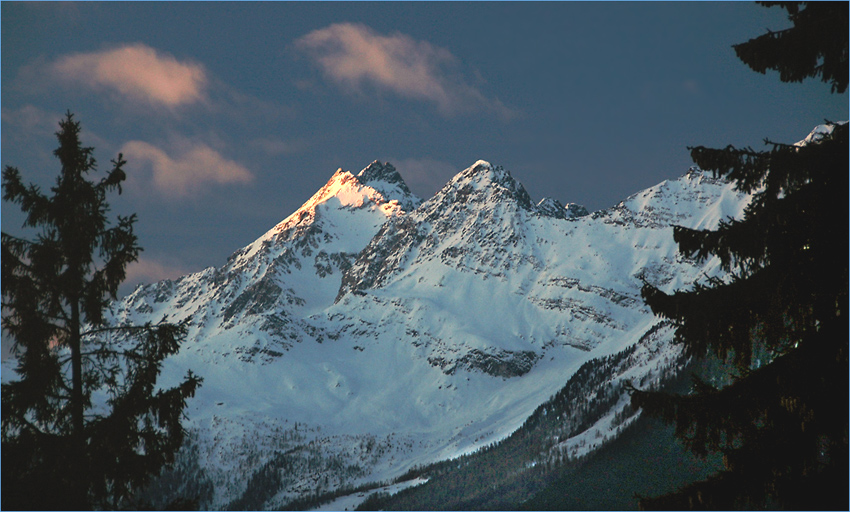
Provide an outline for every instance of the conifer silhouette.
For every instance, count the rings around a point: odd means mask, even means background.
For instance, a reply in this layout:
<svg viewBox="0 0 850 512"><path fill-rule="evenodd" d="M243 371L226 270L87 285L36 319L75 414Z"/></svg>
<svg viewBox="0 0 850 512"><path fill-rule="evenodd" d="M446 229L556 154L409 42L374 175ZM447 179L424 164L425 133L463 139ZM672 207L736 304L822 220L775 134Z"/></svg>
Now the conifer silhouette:
<svg viewBox="0 0 850 512"><path fill-rule="evenodd" d="M662 497L640 500L642 509L738 509L743 508L848 509L848 338L847 331L848 283L846 194L847 164L847 124L826 123L828 128L801 146L766 142L768 150L691 148L691 157L700 167L733 181L739 191L754 194L742 220L724 220L716 230L673 229L681 253L701 260L716 255L729 278L707 280L690 290L668 294L645 282L641 294L654 312L676 323L676 339L692 357L715 355L730 366L731 383L719 387L694 377L693 393L683 396L632 389L632 404L675 425L677 435L697 456L720 451L726 468L711 478ZM781 3L794 27L780 32L772 32L734 47L739 57L755 71L778 70L780 81L793 82L817 76L837 93L846 91L848 76L848 3L802 3Z"/></svg>
<svg viewBox="0 0 850 512"><path fill-rule="evenodd" d="M2 233L3 331L11 337L17 357L17 378L2 386L2 509L79 509L132 507L132 494L167 463L171 462L184 437L181 420L186 400L193 395L202 380L190 372L178 387L158 390L156 382L163 359L177 351L186 327L164 321L140 326L106 324L104 314L109 298L115 298L128 264L136 260L141 249L133 232L134 216L118 216L115 226L109 226L107 192L120 191L125 176L121 154L100 181L89 181L89 175L97 168L92 148L80 145L80 125L69 112L59 124L59 146L54 152L62 169L49 196L34 185L25 185L17 168L6 167L3 173L3 199L19 204L26 217L24 227L37 229L37 235L31 240Z"/></svg>

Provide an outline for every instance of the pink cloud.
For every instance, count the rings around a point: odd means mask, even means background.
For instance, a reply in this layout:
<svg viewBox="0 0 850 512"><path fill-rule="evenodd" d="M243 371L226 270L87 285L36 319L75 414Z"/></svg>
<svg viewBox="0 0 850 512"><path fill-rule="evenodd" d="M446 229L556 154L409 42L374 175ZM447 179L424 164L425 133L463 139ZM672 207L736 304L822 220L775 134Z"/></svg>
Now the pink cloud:
<svg viewBox="0 0 850 512"><path fill-rule="evenodd" d="M23 132L27 134L36 134L41 135L55 133L58 121L62 116L58 114L54 114L32 105L28 104L15 109L10 109L3 107L0 115L2 122L7 124L17 132Z"/></svg>
<svg viewBox="0 0 850 512"><path fill-rule="evenodd" d="M253 181L253 174L243 166L225 158L212 148L203 144L196 144L185 149L176 156L171 156L164 151L146 142L140 141L131 141L124 144L120 151L131 166L136 166L140 163L149 164L152 170L154 186L163 193L172 196L185 196L195 194L208 184L248 183Z"/></svg>
<svg viewBox="0 0 850 512"><path fill-rule="evenodd" d="M118 293L119 297L125 296L132 292L137 285L154 283L167 279L175 279L191 273L190 269L179 263L167 263L150 258L140 257L138 261L131 263L126 269L126 277L123 283L120 285Z"/></svg>
<svg viewBox="0 0 850 512"><path fill-rule="evenodd" d="M189 273L188 269L181 266L168 265L151 259L141 258L127 266L125 282L128 284L151 283L166 279L175 279Z"/></svg>
<svg viewBox="0 0 850 512"><path fill-rule="evenodd" d="M424 41L417 41L403 33L386 36L377 34L369 28L360 24L341 23L311 32L295 42L295 47L309 55L329 78L341 86L360 90L366 84L382 89L391 91L403 97L434 102L443 115L450 115L469 110L490 110L509 117L513 113L499 101L487 98L477 89L467 84L456 70L459 60L447 50L434 46Z"/></svg>
<svg viewBox="0 0 850 512"><path fill-rule="evenodd" d="M205 70L200 64L181 62L169 55L158 53L153 49L142 44L136 44L99 52L73 54L61 58L52 64L51 68L60 78L96 89L111 89L130 99L171 107L203 101L207 78Z"/></svg>

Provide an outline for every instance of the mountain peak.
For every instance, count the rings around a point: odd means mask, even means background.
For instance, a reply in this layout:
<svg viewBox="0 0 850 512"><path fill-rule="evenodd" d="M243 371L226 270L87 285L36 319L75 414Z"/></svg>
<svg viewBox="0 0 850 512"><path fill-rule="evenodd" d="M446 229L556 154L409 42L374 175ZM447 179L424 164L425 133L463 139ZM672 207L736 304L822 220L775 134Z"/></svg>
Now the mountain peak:
<svg viewBox="0 0 850 512"><path fill-rule="evenodd" d="M488 170L493 169L494 166L487 161L483 160L478 160L470 167L476 170Z"/></svg>
<svg viewBox="0 0 850 512"><path fill-rule="evenodd" d="M358 196L362 185L356 176L349 172L339 168L330 178L326 184L318 191L303 205L301 209L310 208L327 201L332 197L337 197L342 204L346 205L352 202L359 203L363 200L355 200L353 196Z"/></svg>
<svg viewBox="0 0 850 512"><path fill-rule="evenodd" d="M500 183L507 180L514 181L509 172L500 166L495 166L484 160L477 160L474 164L463 171L457 177L469 181L486 183L487 182L493 182Z"/></svg>
<svg viewBox="0 0 850 512"><path fill-rule="evenodd" d="M190 469L173 493L199 482L216 482L199 506L209 509L280 509L302 500L305 483L328 477L327 493L398 477L412 466L467 452L508 435L575 372L586 385L581 363L599 358L598 372L611 373L608 356L645 342L645 352L629 352L617 374L564 403L569 407L628 378L654 385L665 375L675 375L679 352L667 352L672 330L654 330L657 321L639 299L641 278L670 290L686 287L705 275L722 277L716 260L700 261L677 257L671 224L697 228L714 226L728 216L739 217L747 201L728 184L715 183L695 170L692 179L675 179L634 195L619 205L572 224L541 214L550 208L561 216L579 208L549 200L533 205L526 191L503 169L481 159L452 179L437 195L417 209L403 213L403 182L389 163L374 162L357 174L339 170L314 196L276 228L232 256L225 266L144 288L114 307L114 321L142 324L168 315L190 328L180 354L164 368L164 379L178 378L194 366L207 380L188 413L194 444L179 463ZM617 399L589 416L563 414L550 403L541 408L557 426L558 443L530 456L537 462L564 455L583 456L601 443L600 432L611 438L622 430L622 400ZM255 485L264 474L285 470L293 477ZM354 501L338 501L328 507L340 509ZM658 367L669 355L671 367Z"/></svg>
<svg viewBox="0 0 850 512"><path fill-rule="evenodd" d="M390 183L404 183L404 181L393 165L389 162L382 163L378 160L375 160L358 173L357 177L360 182L364 184L379 181Z"/></svg>
<svg viewBox="0 0 850 512"><path fill-rule="evenodd" d="M495 195L501 197L510 197L517 201L522 207L528 210L533 210L534 206L529 195L521 184L516 181L507 170L500 166L493 165L483 160L478 160L471 166L456 175L437 195L448 199L452 202L466 202L470 197L475 196L480 200L482 196Z"/></svg>
<svg viewBox="0 0 850 512"><path fill-rule="evenodd" d="M590 214L585 207L575 203L568 203L564 205L554 198L548 197L544 197L536 206L537 212L544 216L562 219L574 219L588 215Z"/></svg>
<svg viewBox="0 0 850 512"><path fill-rule="evenodd" d="M370 187L381 193L388 201L397 199L403 210L408 211L416 208L422 201L411 192L403 178L393 165L389 162L382 163L378 160L375 160L357 174L356 178L362 184Z"/></svg>
<svg viewBox="0 0 850 512"><path fill-rule="evenodd" d="M572 219L581 217L589 215L589 213L585 206L575 203L569 203L564 207L566 210L568 219Z"/></svg>
<svg viewBox="0 0 850 512"><path fill-rule="evenodd" d="M536 206L537 211L542 215L555 218L564 219L566 218L566 209L558 200L550 197L544 197Z"/></svg>
<svg viewBox="0 0 850 512"><path fill-rule="evenodd" d="M420 204L421 200L411 193L402 179L393 166L375 161L356 175L341 168L337 169L324 186L320 189L297 210L275 226L259 239L247 247L240 256L252 256L259 245L296 226L301 226L305 229L312 225L318 215L317 208L321 207L326 210L373 208L383 211L385 216L391 216L404 211L410 211Z"/></svg>
<svg viewBox="0 0 850 512"><path fill-rule="evenodd" d="M823 124L815 126L809 135L804 139L794 144L795 145L801 147L809 144L818 142L832 134L836 126L846 125L848 121L840 121L842 122Z"/></svg>

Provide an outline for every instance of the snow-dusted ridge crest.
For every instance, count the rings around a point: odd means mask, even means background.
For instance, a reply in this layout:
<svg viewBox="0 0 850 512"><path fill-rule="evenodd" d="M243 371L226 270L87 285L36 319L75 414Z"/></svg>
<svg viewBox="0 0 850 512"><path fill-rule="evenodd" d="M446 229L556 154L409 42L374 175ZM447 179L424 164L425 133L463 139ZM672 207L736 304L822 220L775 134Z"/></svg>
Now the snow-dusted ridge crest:
<svg viewBox="0 0 850 512"><path fill-rule="evenodd" d="M667 330L657 330L657 320L639 298L642 278L667 290L687 287L702 276L720 275L716 260L697 262L681 258L672 239L672 224L711 229L726 217L739 217L750 198L735 191L731 185L697 169L637 193L612 207L589 214L582 206L545 199L536 203L507 170L482 160L461 171L427 202L414 197L392 165L375 161L356 175L340 169L300 208L249 245L233 254L222 267L142 287L112 307L112 321L138 323L163 317L187 321L190 333L180 352L166 363L164 385L191 369L205 380L186 412L193 441L181 459L183 479L208 482L212 491L202 497L203 508L276 508L317 493L396 478L413 467L467 453L511 434L585 363L623 351L654 333L652 350L617 371L649 383L678 358ZM594 447L582 431L562 442L574 456ZM252 474L277 475L261 490ZM609 420L626 402L614 400ZM601 420L594 429L615 428Z"/></svg>

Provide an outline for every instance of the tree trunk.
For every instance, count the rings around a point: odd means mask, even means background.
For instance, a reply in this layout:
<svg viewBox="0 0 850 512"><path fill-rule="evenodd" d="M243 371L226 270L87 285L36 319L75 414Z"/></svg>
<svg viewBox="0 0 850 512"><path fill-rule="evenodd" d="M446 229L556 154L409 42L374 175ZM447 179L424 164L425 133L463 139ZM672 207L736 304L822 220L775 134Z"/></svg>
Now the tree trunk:
<svg viewBox="0 0 850 512"><path fill-rule="evenodd" d="M70 340L72 381L71 400L72 431L70 438L71 445L69 451L71 465L68 469L71 473L71 481L78 483L70 490L69 503L69 509L81 510L90 508L87 500L88 488L88 470L86 462L86 444L84 415L83 376L82 371L81 328L79 302L74 299L71 304Z"/></svg>

